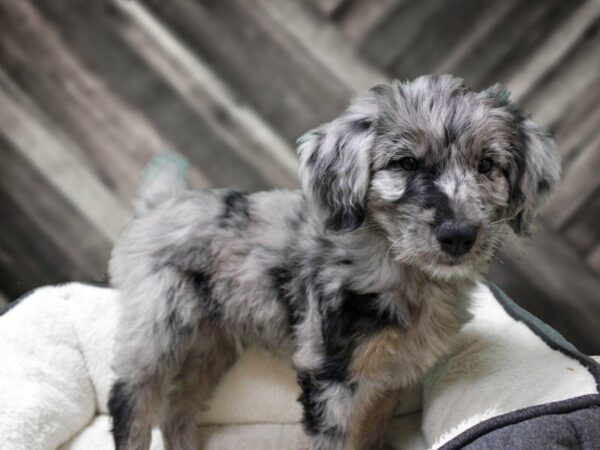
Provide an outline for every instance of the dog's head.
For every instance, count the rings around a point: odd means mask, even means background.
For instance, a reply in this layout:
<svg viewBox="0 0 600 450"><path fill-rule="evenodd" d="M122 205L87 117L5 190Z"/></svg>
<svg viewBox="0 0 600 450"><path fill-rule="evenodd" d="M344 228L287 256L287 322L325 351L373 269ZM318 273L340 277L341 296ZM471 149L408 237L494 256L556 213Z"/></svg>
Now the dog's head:
<svg viewBox="0 0 600 450"><path fill-rule="evenodd" d="M391 246L390 252L400 262L423 268L436 273L458 274L490 259L504 235L504 225L510 225L519 236L530 232L533 218L559 180L560 165L554 142L545 130L522 113L510 100L507 91L498 85L480 92L469 91L460 79L445 75L422 77L410 82L376 86L363 96L356 99L340 117L308 133L299 140L301 175L304 191L320 206L326 227L340 233L355 230L365 222L384 231Z"/></svg>

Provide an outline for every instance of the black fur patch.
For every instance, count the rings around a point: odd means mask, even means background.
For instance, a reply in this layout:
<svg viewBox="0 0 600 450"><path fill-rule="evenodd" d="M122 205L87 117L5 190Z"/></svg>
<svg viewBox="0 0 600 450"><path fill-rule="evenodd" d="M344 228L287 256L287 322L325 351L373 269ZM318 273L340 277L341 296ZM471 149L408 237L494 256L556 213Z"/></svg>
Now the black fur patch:
<svg viewBox="0 0 600 450"><path fill-rule="evenodd" d="M285 221L290 230L292 236L296 236L301 228L306 222L306 213L302 210L297 210L293 216L286 217Z"/></svg>
<svg viewBox="0 0 600 450"><path fill-rule="evenodd" d="M460 134L454 125L450 124L446 124L444 127L444 146L447 147L453 144L457 141L458 137Z"/></svg>
<svg viewBox="0 0 600 450"><path fill-rule="evenodd" d="M315 375L320 380L326 380L340 382L345 382L349 376L348 371L352 356L352 352L361 338L368 336L386 327L397 324L388 311L382 310L376 306L377 294L360 294L351 290L343 290L342 295L342 301L339 308L331 308L327 306L331 303L323 298L321 306L323 318L322 323L322 332L325 357L324 362Z"/></svg>
<svg viewBox="0 0 600 450"><path fill-rule="evenodd" d="M333 438L342 438L343 433L341 429L334 425L327 424L324 417L325 402L320 399L324 389L332 385L324 384L314 379L312 375L307 372L300 371L297 375L297 380L301 390L301 394L298 400L301 404L303 408L303 418L302 423L307 434L312 435L322 434L327 435Z"/></svg>
<svg viewBox="0 0 600 450"><path fill-rule="evenodd" d="M431 169L421 172L416 172L408 178L405 191L403 195L397 202L417 202L426 209L435 209L434 225L438 225L445 220L452 219L454 215L448 196L438 188L435 183L438 173L438 169Z"/></svg>
<svg viewBox="0 0 600 450"><path fill-rule="evenodd" d="M369 89L369 92L373 93L376 95L380 96L384 96L388 95L391 89L392 88L388 85L384 84L379 84Z"/></svg>
<svg viewBox="0 0 600 450"><path fill-rule="evenodd" d="M294 326L301 322L305 315L305 304L298 302L302 295L294 291L300 287L294 287L294 273L298 273L299 270L296 264L292 263L287 264L270 268L268 272L273 284L273 286L277 293L277 298L284 306L287 313L287 322L291 332Z"/></svg>
<svg viewBox="0 0 600 450"><path fill-rule="evenodd" d="M173 339L177 341L182 341L189 337L193 332L193 328L190 324L186 324L182 319L177 309L172 309L169 313L167 317L167 326Z"/></svg>
<svg viewBox="0 0 600 450"><path fill-rule="evenodd" d="M515 126L516 130L514 136L515 142L511 147L512 161L505 172L508 181L509 189L509 202L511 206L511 210L509 214L513 215L520 209L525 200L525 196L521 188L521 182L525 174L526 168L526 155L528 142L528 138L518 122ZM522 234L524 228L523 219L523 215L519 213L510 221L510 225L517 234Z"/></svg>
<svg viewBox="0 0 600 450"><path fill-rule="evenodd" d="M337 141L333 153L324 157L319 157L323 135L317 135L314 152L307 159L307 164L311 169L311 178L312 190L328 214L325 224L328 229L339 232L346 232L354 230L364 221L365 213L363 199L351 198L354 194L348 189L340 189L340 178L349 176L343 169L343 162L346 157L344 147L348 141L342 138ZM351 122L346 126L347 134L364 134L371 126L371 122L365 119Z"/></svg>
<svg viewBox="0 0 600 450"><path fill-rule="evenodd" d="M298 400L301 404L303 408L303 426L308 435L314 435L318 434L323 430L324 422L323 418L324 412L324 402L319 400L323 390L321 390L308 372L299 371L297 375L297 381L301 390L301 394Z"/></svg>
<svg viewBox="0 0 600 450"><path fill-rule="evenodd" d="M219 225L222 227L232 227L240 229L247 227L251 218L250 213L250 203L246 195L238 191L230 190L225 196L223 200L224 204L224 209L219 219Z"/></svg>
<svg viewBox="0 0 600 450"><path fill-rule="evenodd" d="M119 380L112 386L109 397L108 407L112 420L112 432L115 444L116 450L119 450L124 448L130 432L131 426L133 407L133 399L131 395L126 392L125 382Z"/></svg>
<svg viewBox="0 0 600 450"><path fill-rule="evenodd" d="M203 307L203 313L207 315L209 319L217 320L223 317L223 306L215 298L212 291L210 276L203 272L199 271L195 271L193 272L189 272L194 289Z"/></svg>
<svg viewBox="0 0 600 450"><path fill-rule="evenodd" d="M326 227L335 231L344 232L351 231L359 227L365 219L366 211L361 207L350 207L348 208L342 208L337 210L328 217L325 223Z"/></svg>
<svg viewBox="0 0 600 450"><path fill-rule="evenodd" d="M362 120L357 120L350 123L350 126L354 133L355 132L364 132L368 130L372 125L373 121L366 119L360 119Z"/></svg>
<svg viewBox="0 0 600 450"><path fill-rule="evenodd" d="M325 133L320 130L313 132L315 141L314 145L314 149L307 160L307 166L314 168L318 162L318 157L319 149L321 146L325 136Z"/></svg>
<svg viewBox="0 0 600 450"><path fill-rule="evenodd" d="M517 214L514 220L510 221L510 225L517 234L521 234L525 228L524 226L522 213L517 213L521 207L524 201L524 195L521 189L521 181L525 173L526 167L526 156L529 139L523 125L527 116L510 100L508 92L500 86L495 86L486 91L489 97L494 103L494 107L506 109L512 116L513 142L511 146L512 161L509 166L504 170L504 174L508 181L510 196L509 200L511 207L510 215Z"/></svg>
<svg viewBox="0 0 600 450"><path fill-rule="evenodd" d="M549 181L545 179L541 179L538 183L538 192L540 195L544 195L548 194L551 189L551 187Z"/></svg>

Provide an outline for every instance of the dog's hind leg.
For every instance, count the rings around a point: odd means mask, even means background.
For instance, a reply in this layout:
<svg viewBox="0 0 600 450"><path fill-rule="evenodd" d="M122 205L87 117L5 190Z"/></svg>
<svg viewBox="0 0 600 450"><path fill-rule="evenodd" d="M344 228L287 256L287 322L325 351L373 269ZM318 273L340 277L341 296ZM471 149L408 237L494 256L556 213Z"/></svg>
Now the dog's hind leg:
<svg viewBox="0 0 600 450"><path fill-rule="evenodd" d="M143 361L144 356L140 355L145 349L138 349L138 354L130 345L127 350L132 360L138 359L139 365L138 370L131 372L118 371L118 377L111 390L108 405L112 420L112 429L116 450L148 450L150 446L151 428L158 420L165 405L165 401L170 390L172 381L177 371L177 367L181 365L182 356L169 355L157 356L156 361ZM121 358L125 357L125 352L121 352ZM149 340L147 345L151 345Z"/></svg>
<svg viewBox="0 0 600 450"><path fill-rule="evenodd" d="M116 450L145 450L150 449L152 420L160 397L159 388L156 384L146 384L142 386L124 378L120 378L113 385L111 389L108 406L112 420L112 431Z"/></svg>
<svg viewBox="0 0 600 450"><path fill-rule="evenodd" d="M206 403L210 398L214 388L225 372L234 362L236 358L236 349L234 340L218 328L206 322L200 325L197 335L179 371L172 380L166 402L161 415L160 425L164 440L166 450L194 450L198 449L195 417L198 412L206 408Z"/></svg>
<svg viewBox="0 0 600 450"><path fill-rule="evenodd" d="M160 273L145 279L131 288L122 290L123 309L116 335L115 350L113 365L117 378L111 389L108 405L112 420L112 431L117 450L147 450L150 446L152 424L157 422L171 383L183 363L196 334L200 313L191 300L189 288L178 274L169 269L163 269Z"/></svg>

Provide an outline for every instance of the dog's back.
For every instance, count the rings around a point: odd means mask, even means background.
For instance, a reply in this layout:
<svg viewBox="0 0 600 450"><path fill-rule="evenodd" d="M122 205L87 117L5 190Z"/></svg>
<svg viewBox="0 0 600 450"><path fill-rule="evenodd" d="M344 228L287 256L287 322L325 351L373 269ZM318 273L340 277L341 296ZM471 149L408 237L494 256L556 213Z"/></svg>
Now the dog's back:
<svg viewBox="0 0 600 450"><path fill-rule="evenodd" d="M283 349L288 342L285 306L278 297L277 274L292 249L302 240L299 236L307 220L306 202L300 191L277 190L248 194L231 189L185 190L181 159L159 156L148 165L140 187L136 208L137 218L130 223L121 235L111 255L110 268L111 284L122 292L123 314L132 316L125 321L168 320L169 315L185 313L178 321L180 326L195 328L198 322L205 318L216 319L237 332L242 338L280 344ZM178 287L178 294L162 292L165 286L174 284Z"/></svg>

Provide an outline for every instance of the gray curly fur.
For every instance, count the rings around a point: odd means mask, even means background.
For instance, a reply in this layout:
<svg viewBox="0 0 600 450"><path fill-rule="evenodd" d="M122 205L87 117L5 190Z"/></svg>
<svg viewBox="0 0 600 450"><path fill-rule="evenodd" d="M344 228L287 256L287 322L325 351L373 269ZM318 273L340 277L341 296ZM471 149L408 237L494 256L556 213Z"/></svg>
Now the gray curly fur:
<svg viewBox="0 0 600 450"><path fill-rule="evenodd" d="M306 134L299 141L302 191L275 190L248 195L232 190L186 191L170 197L126 227L113 252L111 264L112 284L121 291L122 314L118 328L113 366L117 376L109 401L117 450L144 450L149 448L151 424L158 420L168 449L196 449L196 430L192 416L202 408L221 376L236 360L238 344L254 343L290 357L299 376L305 435L299 446L316 450L367 449L383 447L382 436L403 389L415 383L447 351L460 327L468 320L468 292L485 271L510 225L520 235L528 232L537 210L559 180L559 162L552 140L542 128L519 111L499 85L477 93L466 89L461 79L443 75L377 86L355 100L338 118ZM469 225L478 231L471 250L456 257L442 250L435 231L446 221ZM494 163L489 173L478 172L479 163L487 157ZM406 156L418 161L417 169L403 167Z"/></svg>

